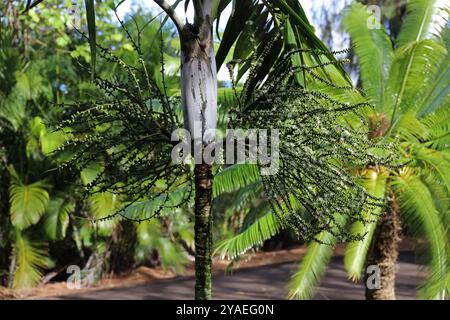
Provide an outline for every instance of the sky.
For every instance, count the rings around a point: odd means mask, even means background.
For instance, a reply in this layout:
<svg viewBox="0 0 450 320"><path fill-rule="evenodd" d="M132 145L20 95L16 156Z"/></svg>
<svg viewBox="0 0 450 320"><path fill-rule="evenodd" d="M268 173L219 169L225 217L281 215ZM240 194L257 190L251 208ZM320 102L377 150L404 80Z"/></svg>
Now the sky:
<svg viewBox="0 0 450 320"><path fill-rule="evenodd" d="M159 7L154 1L144 0L126 0L118 7L117 12L120 18L122 19L128 14L132 11L133 6L139 6L153 10L158 13L162 11ZM328 0L302 0L301 4L307 15L309 20L312 21L312 15L313 1L315 6L323 5L321 4ZM183 0L177 7L175 11L183 20L187 17L188 21L193 21L193 8L191 3L189 6L187 12L185 12L184 7ZM232 9L231 5L229 5L222 14L222 18L219 23L219 30L223 30L225 28L227 21ZM229 72L224 65L219 71L218 75L218 79L224 81L230 81ZM175 0L167 0L168 3L172 5L177 1Z"/></svg>
<svg viewBox="0 0 450 320"><path fill-rule="evenodd" d="M122 19L126 14L130 12L133 5L139 5L145 8L153 9L158 12L161 11L158 5L156 5L154 1L144 0L126 0L118 9L118 14ZM311 13L312 7L314 2L316 6L320 5L328 0L302 0L301 3L303 7L309 18L311 17ZM192 3L189 7L185 15L184 6L181 2L177 7L175 11L181 17L187 16L188 20L192 20L193 16L193 10ZM231 5L229 5L223 13L224 19L222 19L220 23L219 28L223 29L225 26L227 19L226 19L231 13ZM168 3L172 5L177 1L174 0L167 0Z"/></svg>
<svg viewBox="0 0 450 320"><path fill-rule="evenodd" d="M314 9L325 7L333 3L333 9L337 12L341 12L352 0L301 0L300 2L311 24L316 27L316 35L321 39L321 31L318 27L321 17L313 14ZM118 7L118 14L121 19L132 11L133 6L140 6L147 9L153 10L158 13L162 11L156 3L152 0L126 0ZM348 39L344 39L344 34L334 29L333 34L333 43L330 49L335 50L340 50L349 46ZM186 13L184 9L184 1L181 2L176 9L177 14L184 20L186 17L191 23L193 19L193 8L191 2ZM230 4L222 14L223 19L220 19L219 30L223 30L225 26L232 9ZM220 80L229 81L229 73L224 65L218 73L218 79ZM443 7L443 5L450 0L438 0L437 5L439 7ZM173 5L177 0L166 0L169 4Z"/></svg>

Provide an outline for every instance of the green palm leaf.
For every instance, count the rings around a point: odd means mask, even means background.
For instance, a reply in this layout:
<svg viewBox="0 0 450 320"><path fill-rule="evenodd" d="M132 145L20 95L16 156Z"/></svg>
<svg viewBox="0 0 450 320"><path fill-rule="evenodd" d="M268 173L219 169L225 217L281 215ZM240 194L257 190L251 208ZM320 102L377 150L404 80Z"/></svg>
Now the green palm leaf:
<svg viewBox="0 0 450 320"><path fill-rule="evenodd" d="M305 300L313 297L315 288L318 284L325 273L328 263L332 257L334 248L336 244L337 240L333 235L328 232L322 232L315 238L319 241L312 241L308 246L308 251L301 261L297 270L293 275L288 285L289 292L288 295L289 299L296 299ZM341 225L344 221L340 221Z"/></svg>
<svg viewBox="0 0 450 320"><path fill-rule="evenodd" d="M432 148L440 150L450 150L450 108L440 108L433 113L428 115L420 121L427 128L428 132L427 136L425 137L427 141L427 145Z"/></svg>
<svg viewBox="0 0 450 320"><path fill-rule="evenodd" d="M14 272L13 287L15 289L25 289L30 288L38 284L42 276L42 269L48 267L50 263L47 252L43 244L31 240L29 236L23 232L16 230L16 235L13 247L13 259L15 259L16 268Z"/></svg>
<svg viewBox="0 0 450 320"><path fill-rule="evenodd" d="M352 225L351 232L354 235L360 235L365 234L364 240L351 242L347 245L344 260L344 266L349 277L353 280L359 280L361 277L362 271L364 267L368 250L373 239L373 235L378 221L371 221L365 224L358 221ZM386 174L378 173L373 170L368 170L367 174L364 178L362 182L363 185L370 194L378 198L384 198L386 187ZM366 219L374 219L373 214L380 214L382 209L381 207L375 211L370 213L370 215L366 214Z"/></svg>
<svg viewBox="0 0 450 320"><path fill-rule="evenodd" d="M364 5L356 3L345 11L342 22L346 29L349 33L355 45L355 51L360 62L360 70L363 86L365 91L376 107L382 107L383 97L386 89L385 86L393 56L392 43L384 28L377 29L375 28L369 29L367 21L369 21L371 14Z"/></svg>
<svg viewBox="0 0 450 320"><path fill-rule="evenodd" d="M448 13L438 7L439 0L409 0L407 7L407 15L403 23L402 28L397 40L398 46L399 47L403 46L409 43L419 41L427 38L434 34L439 34L444 25L445 26ZM446 5L447 9L448 5Z"/></svg>
<svg viewBox="0 0 450 320"><path fill-rule="evenodd" d="M69 224L69 214L74 211L75 205L73 202L67 201L61 197L54 197L49 200L47 211L44 217L44 229L47 235L51 240L62 239L65 237L67 228Z"/></svg>
<svg viewBox="0 0 450 320"><path fill-rule="evenodd" d="M10 207L11 221L14 226L21 230L37 223L46 210L49 198L49 194L45 188L46 184L41 181L26 185L17 180L14 180L10 187Z"/></svg>
<svg viewBox="0 0 450 320"><path fill-rule="evenodd" d="M152 199L145 199L136 202L132 204L125 208L121 215L129 219L137 220L146 219L155 215L162 213L171 213L182 204L190 206L192 203L193 197L188 197L190 196L188 188L183 187L174 190L168 194L163 194L156 196Z"/></svg>
<svg viewBox="0 0 450 320"><path fill-rule="evenodd" d="M411 110L415 110L418 106L417 102L420 97L421 91L425 85L424 79L431 74L437 73L439 63L446 54L445 48L437 42L429 39L425 39L417 42L413 42L397 49L391 66L390 75L388 82L389 94L387 95L384 103L391 113L391 132L395 132L401 116Z"/></svg>
<svg viewBox="0 0 450 320"><path fill-rule="evenodd" d="M254 221L248 221L246 226L236 236L224 240L218 243L215 248L214 253L219 255L223 258L234 259L241 255L250 249L258 245L262 244L265 240L269 239L277 233L283 228L283 225L279 218L272 212L269 204L265 202L258 206L252 209L254 211ZM249 215L253 215L250 211Z"/></svg>
<svg viewBox="0 0 450 320"><path fill-rule="evenodd" d="M249 164L245 163L243 164L237 164L227 167L221 171L217 173L214 177L213 190L213 198L225 192L232 192L251 183L258 181L260 178L258 165L254 164Z"/></svg>
<svg viewBox="0 0 450 320"><path fill-rule="evenodd" d="M120 205L120 201L118 195L105 191L107 192L99 192L94 194L89 197L89 202L93 218L97 220L96 223L96 227L100 235L105 236L110 236L112 233L119 220L115 217L111 219L102 219L108 217L112 217L117 211Z"/></svg>
<svg viewBox="0 0 450 320"><path fill-rule="evenodd" d="M442 184L450 194L450 154L436 150L423 147L417 147L412 150L414 158L418 165L431 172L433 172L436 177L440 180L435 182Z"/></svg>
<svg viewBox="0 0 450 320"><path fill-rule="evenodd" d="M430 78L425 88L427 93L422 95L418 109L418 117L421 118L433 112L446 103L450 104L450 28L446 27L444 31L443 38L446 50L445 58L442 59L437 70Z"/></svg>
<svg viewBox="0 0 450 320"><path fill-rule="evenodd" d="M406 222L413 232L422 231L426 236L430 253L430 258L431 274L422 286L419 294L424 298L436 298L442 296L443 292L448 291L444 279L446 280L448 264L448 252L447 254L449 240L447 231L434 204L432 195L420 178L413 170L404 170L402 173L396 176L392 183L401 207L401 212Z"/></svg>

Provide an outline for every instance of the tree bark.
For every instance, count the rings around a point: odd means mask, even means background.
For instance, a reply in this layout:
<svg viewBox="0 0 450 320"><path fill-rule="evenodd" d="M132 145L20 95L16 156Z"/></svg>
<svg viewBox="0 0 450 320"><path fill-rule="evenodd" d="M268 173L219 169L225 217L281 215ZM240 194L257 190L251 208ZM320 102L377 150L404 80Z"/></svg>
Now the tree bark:
<svg viewBox="0 0 450 320"><path fill-rule="evenodd" d="M206 300L211 298L211 281L212 261L211 257L212 243L212 213L211 208L212 186L213 179L211 165L206 163L203 156L203 151L205 147L214 142L217 117L217 74L213 42L211 10L211 0L193 1L195 11L194 24L185 23L180 32L181 50L181 101L184 113L184 124L191 136L191 140L194 144L193 153L195 164L194 174L195 178L195 273L196 277L195 290L195 300Z"/></svg>
<svg viewBox="0 0 450 320"><path fill-rule="evenodd" d="M371 289L370 290L366 284L366 300L395 300L395 289L396 263L398 255L398 244L400 240L400 235L401 229L399 217L399 207L394 194L391 192L389 200L389 205L387 210L379 222L371 248L368 255L367 262L368 265L374 265L378 266L380 271L379 288Z"/></svg>
<svg viewBox="0 0 450 320"><path fill-rule="evenodd" d="M154 0L163 9L175 24L179 33L181 48L181 102L184 114L184 125L191 137L191 141L194 145L192 150L195 163L194 173L195 177L195 251L195 265L196 273L195 298L201 300L211 299L211 259L212 237L212 217L211 206L212 176L211 164L205 162L203 155L204 148L214 142L217 117L217 72L213 42L212 11L213 0L196 0L192 1L194 8L194 24L187 23L183 24L170 5L164 0Z"/></svg>
<svg viewBox="0 0 450 320"><path fill-rule="evenodd" d="M211 287L212 265L211 251L212 249L212 213L211 208L212 186L212 174L211 165L205 164L197 164L195 167L195 187L196 191L195 200L195 272L196 279L195 288L195 300L207 300L211 299Z"/></svg>
<svg viewBox="0 0 450 320"><path fill-rule="evenodd" d="M209 23L209 15L206 20L199 26L187 24L183 29L181 40L182 51L181 56L181 101L183 106L185 127L189 132L193 140L197 142L203 141L204 146L214 141L217 118L217 75L214 50L212 39L212 30Z"/></svg>

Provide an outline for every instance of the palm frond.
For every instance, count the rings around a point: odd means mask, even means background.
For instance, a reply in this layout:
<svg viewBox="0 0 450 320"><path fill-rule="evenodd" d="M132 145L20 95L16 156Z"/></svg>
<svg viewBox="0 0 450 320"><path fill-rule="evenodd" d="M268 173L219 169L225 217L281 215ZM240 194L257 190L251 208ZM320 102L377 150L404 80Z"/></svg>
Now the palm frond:
<svg viewBox="0 0 450 320"><path fill-rule="evenodd" d="M11 221L14 226L21 230L37 223L46 210L49 198L49 194L45 188L46 184L42 181L35 182L31 184L26 185L15 179L14 180L10 187L10 207Z"/></svg>
<svg viewBox="0 0 450 320"><path fill-rule="evenodd" d="M355 3L344 14L342 23L349 33L355 45L355 51L360 62L362 83L368 97L376 107L381 108L385 91L386 82L393 56L392 43L384 28L373 28L369 29L367 21L372 18L372 14L368 11L366 7L359 3Z"/></svg>
<svg viewBox="0 0 450 320"><path fill-rule="evenodd" d="M223 258L234 259L241 255L250 249L258 245L261 245L265 240L269 239L281 230L283 227L282 223L278 217L272 212L268 203L264 203L264 204L253 209L253 210L257 210L255 216L254 221L248 223L248 225L235 236L224 240L218 243L215 248L214 253Z"/></svg>
<svg viewBox="0 0 450 320"><path fill-rule="evenodd" d="M101 219L111 215L116 212L120 204L118 195L106 191L104 192L99 192L94 194L89 197L89 202L93 219L96 220L96 226L98 231L100 235L105 236L109 236L112 234L114 227L118 224L118 219L114 218L110 219Z"/></svg>
<svg viewBox="0 0 450 320"><path fill-rule="evenodd" d="M446 56L442 59L436 72L429 77L426 87L426 94L422 94L420 102L417 108L418 117L421 118L437 110L442 106L450 104L450 28L446 27L443 33L443 38L446 51Z"/></svg>
<svg viewBox="0 0 450 320"><path fill-rule="evenodd" d="M241 210L248 204L259 197L263 197L263 187L262 182L259 181L252 183L240 188L233 194L233 198L231 203L227 204L226 211L231 213L235 213ZM214 202L219 202L223 201L222 195L226 196L230 195L227 192L226 194L222 194L214 198Z"/></svg>
<svg viewBox="0 0 450 320"><path fill-rule="evenodd" d="M391 114L391 124L390 131L395 132L399 121L402 115L412 110L416 110L422 90L426 83L425 79L431 74L437 72L440 62L446 54L446 50L439 42L428 39L415 42L409 43L397 49L391 67L388 83L388 93L385 97L384 106L390 108L385 111Z"/></svg>
<svg viewBox="0 0 450 320"><path fill-rule="evenodd" d="M422 121L419 120L414 112L407 112L401 116L398 122L397 128L397 134L402 141L407 141L408 143L419 144L421 140L429 135L429 131Z"/></svg>
<svg viewBox="0 0 450 320"><path fill-rule="evenodd" d="M167 194L158 195L152 198L146 199L133 203L126 207L121 213L122 216L128 219L135 220L145 220L163 213L170 213L179 207L184 204L191 205L193 200L190 194L190 189L183 187L174 190Z"/></svg>
<svg viewBox="0 0 450 320"><path fill-rule="evenodd" d="M313 241L308 245L308 249L306 254L301 261L297 270L293 275L288 285L289 291L288 295L289 299L298 299L303 300L312 298L316 287L325 273L328 263L332 257L334 248L338 239L328 232L323 232L316 236L317 241ZM340 224L344 226L345 218L338 217Z"/></svg>
<svg viewBox="0 0 450 320"><path fill-rule="evenodd" d="M450 150L450 108L443 107L425 117L421 121L428 131L428 135L426 137L427 141L426 144L430 147L439 150Z"/></svg>
<svg viewBox="0 0 450 320"><path fill-rule="evenodd" d="M442 184L450 194L450 154L436 150L423 147L416 146L412 151L412 155L417 165L422 167L426 170L433 173L440 180L435 182Z"/></svg>
<svg viewBox="0 0 450 320"><path fill-rule="evenodd" d="M441 296L443 292L448 291L447 285L445 280L447 275L448 261L448 245L449 241L448 237L447 228L443 223L433 201L432 195L420 178L414 171L406 169L395 177L391 183L397 195L401 209L401 213L410 229L413 232L423 231L427 239L430 253L430 260L431 274L422 285L418 294L424 298L435 298Z"/></svg>
<svg viewBox="0 0 450 320"><path fill-rule="evenodd" d="M48 237L52 240L62 239L65 237L67 228L69 224L69 214L74 211L75 205L73 202L67 200L62 197L52 197L49 202L44 218L44 229Z"/></svg>
<svg viewBox="0 0 450 320"><path fill-rule="evenodd" d="M360 280L362 272L366 259L368 250L372 241L374 232L377 224L377 219L374 219L373 213L380 214L383 209L384 208L380 207L370 214L372 215L365 217L370 220L364 224L362 222L358 221L353 224L350 232L355 235L365 235L363 240L350 242L347 246L344 258L344 265L348 276L353 280ZM364 186L368 193L377 198L384 198L386 187L386 181L387 175L382 172L378 172L374 170L368 170L362 181L362 185Z"/></svg>
<svg viewBox="0 0 450 320"><path fill-rule="evenodd" d="M232 192L251 183L258 181L260 178L258 165L245 163L243 164L238 164L232 165L226 168L219 172L214 176L213 191L213 198L225 192Z"/></svg>
<svg viewBox="0 0 450 320"><path fill-rule="evenodd" d="M13 287L15 289L25 289L30 288L38 284L42 276L42 270L49 266L50 262L45 245L32 240L26 233L16 229L15 240L13 247L13 259L15 259L16 267L14 272Z"/></svg>
<svg viewBox="0 0 450 320"><path fill-rule="evenodd" d="M442 29L445 25L448 18L448 4L444 4L444 8L440 8L438 5L440 1L436 0L409 0L407 6L407 14L401 30L397 40L398 46L399 48L409 43L429 38L434 35L439 35Z"/></svg>
<svg viewBox="0 0 450 320"><path fill-rule="evenodd" d="M218 102L218 117L217 126L219 130L222 130L222 134L225 135L225 131L227 127L229 119L229 110L238 105L238 101L236 97L236 94L232 88L218 88L218 96L217 94Z"/></svg>
<svg viewBox="0 0 450 320"><path fill-rule="evenodd" d="M436 208L441 215L442 219L444 219L444 224L448 225L450 221L450 216L448 213L450 209L450 199L449 192L445 185L442 182L441 178L434 172L429 172L429 170L425 171L426 170L422 171L421 170L421 174L423 182L427 187L430 191Z"/></svg>

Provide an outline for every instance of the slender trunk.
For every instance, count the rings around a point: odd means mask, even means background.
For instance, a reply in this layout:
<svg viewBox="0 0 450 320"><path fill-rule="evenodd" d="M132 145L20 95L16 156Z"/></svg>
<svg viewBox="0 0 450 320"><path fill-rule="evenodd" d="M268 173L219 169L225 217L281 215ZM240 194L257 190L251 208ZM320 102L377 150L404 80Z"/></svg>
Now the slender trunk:
<svg viewBox="0 0 450 320"><path fill-rule="evenodd" d="M199 164L195 166L195 185L196 189L195 204L195 272L196 279L195 288L195 300L206 300L211 299L211 287L212 265L211 251L212 249L212 214L211 207L212 185L212 176L211 165L205 164Z"/></svg>
<svg viewBox="0 0 450 320"><path fill-rule="evenodd" d="M367 261L368 265L374 265L378 266L380 271L379 288L373 289L369 289L366 285L366 300L395 300L395 289L396 263L398 255L398 244L400 240L400 233L401 229L399 217L399 207L394 194L392 192L390 196L388 209L379 222L371 248L369 252Z"/></svg>
<svg viewBox="0 0 450 320"><path fill-rule="evenodd" d="M189 132L194 143L195 177L195 271L196 275L195 296L197 300L211 299L211 276L212 262L211 258L212 240L212 214L211 210L212 172L211 165L206 163L203 157L203 148L214 142L217 117L217 74L213 43L213 39L211 15L211 0L200 1L194 1L195 13L194 24L185 24L180 32L181 47L182 51L181 58L181 97L184 114L185 127Z"/></svg>

